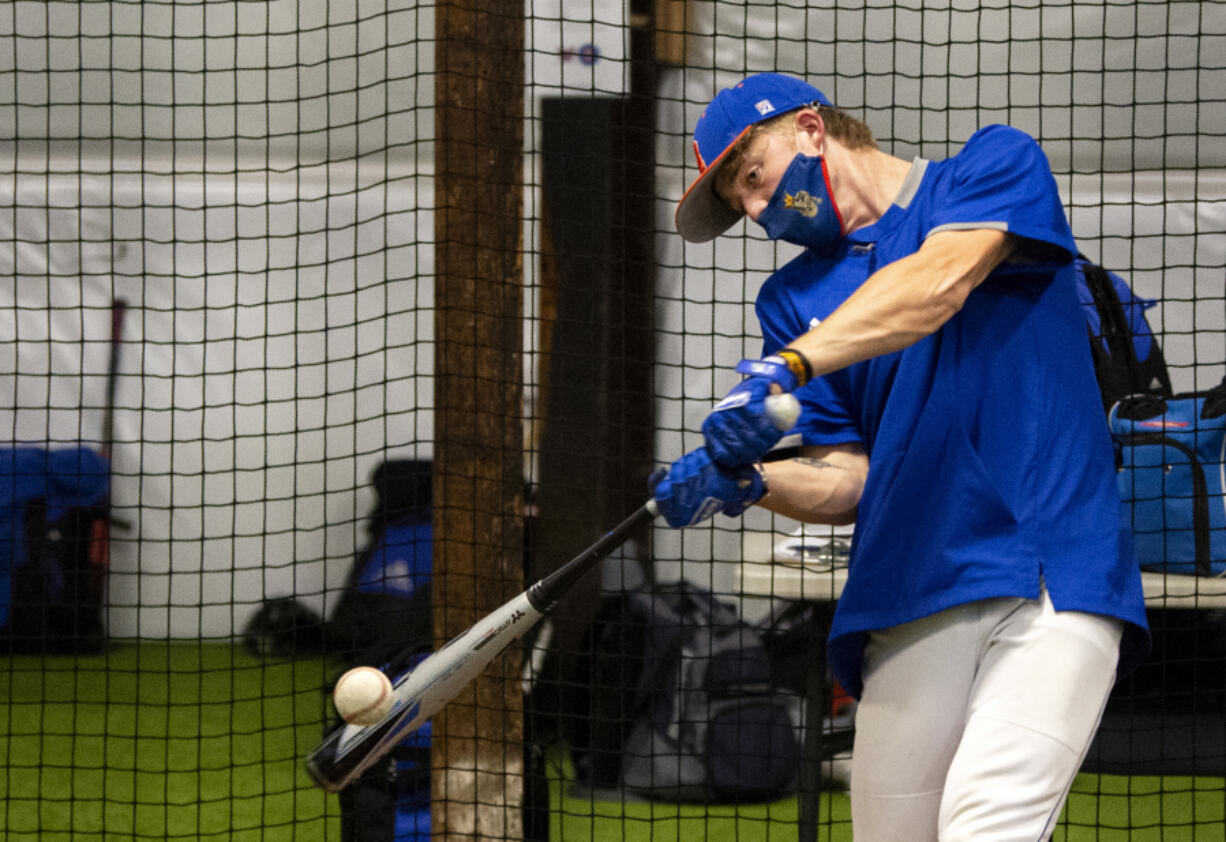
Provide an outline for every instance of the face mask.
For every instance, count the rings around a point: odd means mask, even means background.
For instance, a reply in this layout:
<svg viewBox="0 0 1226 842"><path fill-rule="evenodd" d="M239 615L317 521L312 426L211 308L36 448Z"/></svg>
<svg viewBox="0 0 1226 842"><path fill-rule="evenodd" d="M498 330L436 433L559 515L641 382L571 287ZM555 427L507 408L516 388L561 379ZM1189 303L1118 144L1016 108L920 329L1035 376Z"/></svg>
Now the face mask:
<svg viewBox="0 0 1226 842"><path fill-rule="evenodd" d="M823 158L797 154L783 175L768 204L757 219L769 237L813 249L821 253L828 252L843 234L841 217L828 188Z"/></svg>

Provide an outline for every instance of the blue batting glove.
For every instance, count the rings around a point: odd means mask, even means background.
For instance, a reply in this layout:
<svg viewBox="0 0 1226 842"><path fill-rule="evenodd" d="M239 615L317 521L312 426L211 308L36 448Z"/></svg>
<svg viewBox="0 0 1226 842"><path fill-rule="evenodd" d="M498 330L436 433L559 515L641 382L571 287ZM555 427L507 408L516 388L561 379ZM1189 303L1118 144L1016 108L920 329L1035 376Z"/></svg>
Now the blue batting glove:
<svg viewBox="0 0 1226 842"><path fill-rule="evenodd" d="M732 470L724 470L714 463L705 448L698 448L673 463L667 472L659 471L652 476L653 493L660 513L671 527L677 528L694 525L710 518L720 511L729 516L739 515L765 494L761 475L753 466L747 466Z"/></svg>
<svg viewBox="0 0 1226 842"><path fill-rule="evenodd" d="M770 356L760 360L743 360L735 370L749 376L732 390L716 406L704 421L702 427L707 449L716 463L725 468L733 468L753 464L781 440L786 430L780 430L766 411L765 400L772 394L771 387L778 384L783 392L791 392L801 385L799 379L781 356Z"/></svg>

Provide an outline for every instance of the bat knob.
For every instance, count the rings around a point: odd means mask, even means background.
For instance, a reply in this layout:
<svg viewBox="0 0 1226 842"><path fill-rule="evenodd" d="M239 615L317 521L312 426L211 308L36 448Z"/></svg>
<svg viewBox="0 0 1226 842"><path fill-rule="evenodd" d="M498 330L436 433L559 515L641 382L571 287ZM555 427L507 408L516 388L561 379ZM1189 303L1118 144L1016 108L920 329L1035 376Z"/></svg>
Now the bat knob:
<svg viewBox="0 0 1226 842"><path fill-rule="evenodd" d="M775 427L780 430L786 432L794 427L801 413L801 407L797 398L791 393L769 395L765 400L765 410Z"/></svg>

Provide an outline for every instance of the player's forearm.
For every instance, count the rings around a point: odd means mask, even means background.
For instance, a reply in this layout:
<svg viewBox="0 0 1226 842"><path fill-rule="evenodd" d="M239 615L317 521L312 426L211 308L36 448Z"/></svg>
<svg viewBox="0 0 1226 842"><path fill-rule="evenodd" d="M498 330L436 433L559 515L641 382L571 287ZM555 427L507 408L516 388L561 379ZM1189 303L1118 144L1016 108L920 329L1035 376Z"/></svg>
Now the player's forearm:
<svg viewBox="0 0 1226 842"><path fill-rule="evenodd" d="M802 456L796 458L766 463L763 467L768 492L757 504L771 511L802 522L832 524L846 524L854 522L866 475L860 459L846 460Z"/></svg>
<svg viewBox="0 0 1226 842"><path fill-rule="evenodd" d="M976 231L951 231L933 235L919 252L882 267L822 323L793 341L788 347L804 355L814 376L838 370L857 362L901 350L935 332L960 310L968 295L1006 258L1011 248L1009 234L984 228Z"/></svg>
<svg viewBox="0 0 1226 842"><path fill-rule="evenodd" d="M899 263L884 268L868 280L860 290L820 324L790 343L789 347L804 355L814 376L836 371L858 362L902 350L934 332L957 312L945 300L922 295L913 280L904 276L905 266Z"/></svg>

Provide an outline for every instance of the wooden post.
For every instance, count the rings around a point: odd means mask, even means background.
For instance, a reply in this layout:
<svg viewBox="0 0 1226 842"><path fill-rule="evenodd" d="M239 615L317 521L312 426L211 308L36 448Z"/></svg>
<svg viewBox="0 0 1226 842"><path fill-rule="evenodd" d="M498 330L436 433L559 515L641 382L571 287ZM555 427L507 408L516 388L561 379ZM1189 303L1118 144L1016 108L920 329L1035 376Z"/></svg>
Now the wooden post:
<svg viewBox="0 0 1226 842"><path fill-rule="evenodd" d="M686 23L689 0L655 0L655 59L660 62L681 66L685 64L686 59L687 37Z"/></svg>
<svg viewBox="0 0 1226 842"><path fill-rule="evenodd" d="M522 487L522 243L524 31L523 0L440 0L436 5L436 275L434 632L440 645L523 588ZM432 736L432 839L518 839L522 829L523 726L518 647L512 648L434 720Z"/></svg>

